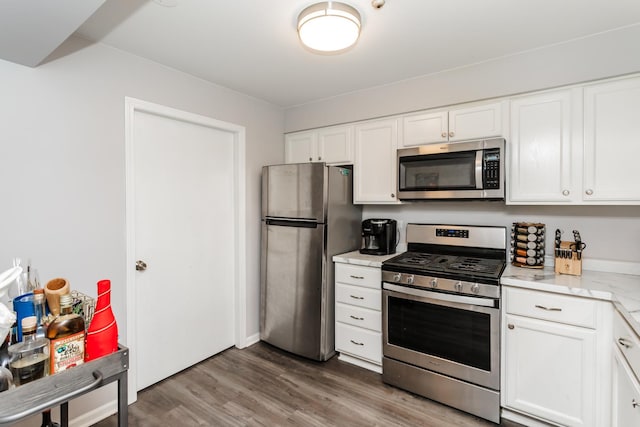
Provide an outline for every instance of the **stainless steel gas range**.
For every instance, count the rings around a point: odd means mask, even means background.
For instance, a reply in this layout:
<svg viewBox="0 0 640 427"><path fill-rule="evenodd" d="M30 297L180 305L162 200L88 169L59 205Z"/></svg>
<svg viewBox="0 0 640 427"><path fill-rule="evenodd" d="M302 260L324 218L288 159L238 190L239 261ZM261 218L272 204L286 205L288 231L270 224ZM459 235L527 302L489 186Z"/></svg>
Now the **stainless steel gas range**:
<svg viewBox="0 0 640 427"><path fill-rule="evenodd" d="M383 300L383 381L387 383L498 423L500 419L500 277L506 265L507 232L505 227L416 224L407 224L407 251L382 263Z"/></svg>

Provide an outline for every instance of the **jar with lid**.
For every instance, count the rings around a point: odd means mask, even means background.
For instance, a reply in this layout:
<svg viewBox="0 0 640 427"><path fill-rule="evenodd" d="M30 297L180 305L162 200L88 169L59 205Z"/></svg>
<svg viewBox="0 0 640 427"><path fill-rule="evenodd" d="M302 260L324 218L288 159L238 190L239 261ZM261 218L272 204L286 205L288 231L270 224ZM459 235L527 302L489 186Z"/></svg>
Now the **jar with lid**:
<svg viewBox="0 0 640 427"><path fill-rule="evenodd" d="M13 381L16 386L22 385L41 378L49 374L49 340L45 338L40 338L36 337L37 318L33 316L22 318L23 341L9 346L8 351L11 358L10 365L10 369L13 376Z"/></svg>

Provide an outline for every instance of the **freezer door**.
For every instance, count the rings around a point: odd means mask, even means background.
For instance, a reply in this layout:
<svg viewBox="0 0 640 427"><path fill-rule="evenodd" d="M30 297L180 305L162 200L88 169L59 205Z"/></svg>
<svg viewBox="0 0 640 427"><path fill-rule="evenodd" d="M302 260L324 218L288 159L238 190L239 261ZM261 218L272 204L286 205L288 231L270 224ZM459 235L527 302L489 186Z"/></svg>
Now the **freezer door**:
<svg viewBox="0 0 640 427"><path fill-rule="evenodd" d="M323 163L303 163L269 166L263 167L262 176L262 217L310 219L325 223L327 168Z"/></svg>
<svg viewBox="0 0 640 427"><path fill-rule="evenodd" d="M326 350L327 340L328 303L326 293L324 268L326 263L323 244L324 224L297 223L293 226L267 220L262 226L261 318L260 331L262 340L289 352L316 360L326 360L329 354L333 354L333 336L330 340L330 349Z"/></svg>

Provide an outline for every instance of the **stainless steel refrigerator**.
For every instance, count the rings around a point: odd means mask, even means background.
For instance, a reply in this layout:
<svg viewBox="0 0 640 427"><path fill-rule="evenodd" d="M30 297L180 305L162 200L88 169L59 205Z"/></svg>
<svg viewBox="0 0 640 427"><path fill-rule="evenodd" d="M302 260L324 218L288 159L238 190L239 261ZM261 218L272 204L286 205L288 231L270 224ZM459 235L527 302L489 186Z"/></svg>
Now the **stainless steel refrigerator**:
<svg viewBox="0 0 640 427"><path fill-rule="evenodd" d="M320 163L263 166L262 175L261 289L260 318L260 339L295 354L323 362L334 354L334 266L332 260L333 255L358 249L361 241L361 207L353 205L352 190L352 171L346 168L330 166Z"/></svg>

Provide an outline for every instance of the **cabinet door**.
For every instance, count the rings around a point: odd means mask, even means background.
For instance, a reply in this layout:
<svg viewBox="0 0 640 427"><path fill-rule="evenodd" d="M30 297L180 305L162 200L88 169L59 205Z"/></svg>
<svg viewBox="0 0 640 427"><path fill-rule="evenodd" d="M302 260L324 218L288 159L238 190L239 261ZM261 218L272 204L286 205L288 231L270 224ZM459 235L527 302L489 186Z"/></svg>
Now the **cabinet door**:
<svg viewBox="0 0 640 427"><path fill-rule="evenodd" d="M504 374L505 378L505 406L563 425L572 426L595 426L596 401L595 378L597 374L596 363L596 331L594 330L506 314Z"/></svg>
<svg viewBox="0 0 640 427"><path fill-rule="evenodd" d="M318 130L318 147L317 160L325 162L329 164L353 164L353 126L341 126L339 127L332 127Z"/></svg>
<svg viewBox="0 0 640 427"><path fill-rule="evenodd" d="M285 135L285 163L302 163L316 161L317 155L317 131L309 131Z"/></svg>
<svg viewBox="0 0 640 427"><path fill-rule="evenodd" d="M573 167L575 155L572 151L573 129L572 122L573 104L571 90L522 97L511 100L510 106L511 116L510 129L511 133L509 150L510 154L508 203L534 202L567 203L580 199L579 187L574 180Z"/></svg>
<svg viewBox="0 0 640 427"><path fill-rule="evenodd" d="M438 112L431 112L409 115L403 117L403 126L402 147L411 147L425 144L446 142L448 139L448 111L440 111Z"/></svg>
<svg viewBox="0 0 640 427"><path fill-rule="evenodd" d="M388 119L358 124L355 128L354 194L354 203L397 203L396 191L397 183L397 119Z"/></svg>
<svg viewBox="0 0 640 427"><path fill-rule="evenodd" d="M587 201L614 201L620 204L636 204L640 202L640 168L637 163L640 156L640 144L637 139L640 134L640 77L589 86L584 89L585 114L584 137L584 176L583 199Z"/></svg>
<svg viewBox="0 0 640 427"><path fill-rule="evenodd" d="M449 140L452 141L475 139L500 136L504 135L502 118L503 114L503 107L506 107L504 102L494 103L452 110L449 111Z"/></svg>
<svg viewBox="0 0 640 427"><path fill-rule="evenodd" d="M617 427L640 426L640 385L631 371L624 358L617 349L614 349L614 363L612 397L612 426Z"/></svg>

